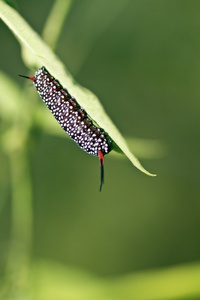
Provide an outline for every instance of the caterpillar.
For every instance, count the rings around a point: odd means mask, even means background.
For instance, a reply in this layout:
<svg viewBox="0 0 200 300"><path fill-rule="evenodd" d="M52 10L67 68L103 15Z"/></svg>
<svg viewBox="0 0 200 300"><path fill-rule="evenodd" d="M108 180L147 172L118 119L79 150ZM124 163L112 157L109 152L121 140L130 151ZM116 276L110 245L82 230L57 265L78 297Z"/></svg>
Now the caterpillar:
<svg viewBox="0 0 200 300"><path fill-rule="evenodd" d="M81 106L80 106L75 98L71 96L67 89L63 88L59 81L54 78L47 70L44 66L36 71L33 77L18 75L32 81L35 88L39 94L41 98L63 129L69 136L72 139L77 143L77 145L89 154L99 157L100 163L100 186L99 190L102 191L102 185L104 181L104 156L112 150L113 146L113 141L105 131L104 129L98 126Z"/></svg>

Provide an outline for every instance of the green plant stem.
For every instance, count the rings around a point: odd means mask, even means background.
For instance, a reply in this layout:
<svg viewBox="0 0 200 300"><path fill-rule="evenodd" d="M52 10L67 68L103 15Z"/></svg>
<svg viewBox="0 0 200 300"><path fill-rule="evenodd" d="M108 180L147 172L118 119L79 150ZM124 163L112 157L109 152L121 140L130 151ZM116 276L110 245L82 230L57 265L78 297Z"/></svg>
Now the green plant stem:
<svg viewBox="0 0 200 300"><path fill-rule="evenodd" d="M97 41L99 40L108 29L114 21L118 18L125 7L126 6L127 6L130 1L131 0L123 0L123 1L115 3L115 5L112 10L112 14L104 13L101 10L100 16L102 13L103 17L103 22L99 21L98 26L96 26L95 31L95 36L91 25L91 29L87 31L87 35L85 36L84 37L84 43L85 44L81 45L81 50L76 60L76 64L73 68L73 74L76 76L80 73L91 54ZM96 5L96 4L91 2L91 5Z"/></svg>
<svg viewBox="0 0 200 300"><path fill-rule="evenodd" d="M10 153L9 157L11 178L12 198L12 213L11 238L10 251L8 255L7 276L9 285L8 286L8 299L29 299L29 289L30 279L29 268L31 251L32 237L32 191L31 182L28 159L26 151L20 149L20 150Z"/></svg>
<svg viewBox="0 0 200 300"><path fill-rule="evenodd" d="M51 49L55 50L58 41L64 22L66 19L71 7L72 0L64 0L66 1L61 0L57 0L54 5L49 15L45 25L44 28L42 35L45 41L51 48Z"/></svg>

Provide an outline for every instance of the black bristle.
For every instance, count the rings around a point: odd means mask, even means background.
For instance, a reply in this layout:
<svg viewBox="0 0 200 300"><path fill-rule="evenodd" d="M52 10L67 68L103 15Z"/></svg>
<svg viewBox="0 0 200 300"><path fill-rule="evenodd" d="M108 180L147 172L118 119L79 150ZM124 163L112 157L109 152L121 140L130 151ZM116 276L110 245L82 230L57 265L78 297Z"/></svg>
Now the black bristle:
<svg viewBox="0 0 200 300"><path fill-rule="evenodd" d="M100 162L100 187L99 191L101 192L103 183L104 183L104 156L102 151L100 150L99 149L98 154Z"/></svg>
<svg viewBox="0 0 200 300"><path fill-rule="evenodd" d="M19 74L17 75L23 78L29 79L29 76L21 75Z"/></svg>

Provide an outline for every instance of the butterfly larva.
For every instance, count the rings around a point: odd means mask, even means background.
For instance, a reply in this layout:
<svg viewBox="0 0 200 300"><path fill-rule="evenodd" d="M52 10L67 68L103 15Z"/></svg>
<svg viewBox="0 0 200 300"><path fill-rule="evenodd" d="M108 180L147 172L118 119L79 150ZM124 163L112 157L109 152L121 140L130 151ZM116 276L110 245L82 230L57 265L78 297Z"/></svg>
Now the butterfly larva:
<svg viewBox="0 0 200 300"><path fill-rule="evenodd" d="M35 72L34 77L30 77L22 75L18 75L33 81L34 86L42 99L45 103L63 129L82 149L88 153L99 157L100 163L101 174L100 187L100 192L102 187L104 177L104 155L109 153L112 149L112 140L106 132L101 128L94 124L94 123L90 117L82 107L78 103L75 98L71 96L67 90L62 87L58 80L57 80L47 71L45 67L41 68Z"/></svg>

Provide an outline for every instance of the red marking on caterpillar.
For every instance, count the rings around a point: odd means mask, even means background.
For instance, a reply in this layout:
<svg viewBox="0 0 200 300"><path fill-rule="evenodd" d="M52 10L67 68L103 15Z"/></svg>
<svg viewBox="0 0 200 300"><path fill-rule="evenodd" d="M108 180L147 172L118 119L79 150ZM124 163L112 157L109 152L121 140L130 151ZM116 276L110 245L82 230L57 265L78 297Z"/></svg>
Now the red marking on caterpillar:
<svg viewBox="0 0 200 300"><path fill-rule="evenodd" d="M22 75L18 75L32 81L34 86L42 99L63 129L77 144L81 148L88 153L95 156L98 156L100 161L100 191L101 191L104 178L104 156L112 150L113 146L113 141L105 131L94 123L90 116L87 113L78 103L74 97L72 97L68 91L62 87L58 80L57 80L47 71L45 67L39 68L39 70L35 72L34 77L30 77Z"/></svg>

